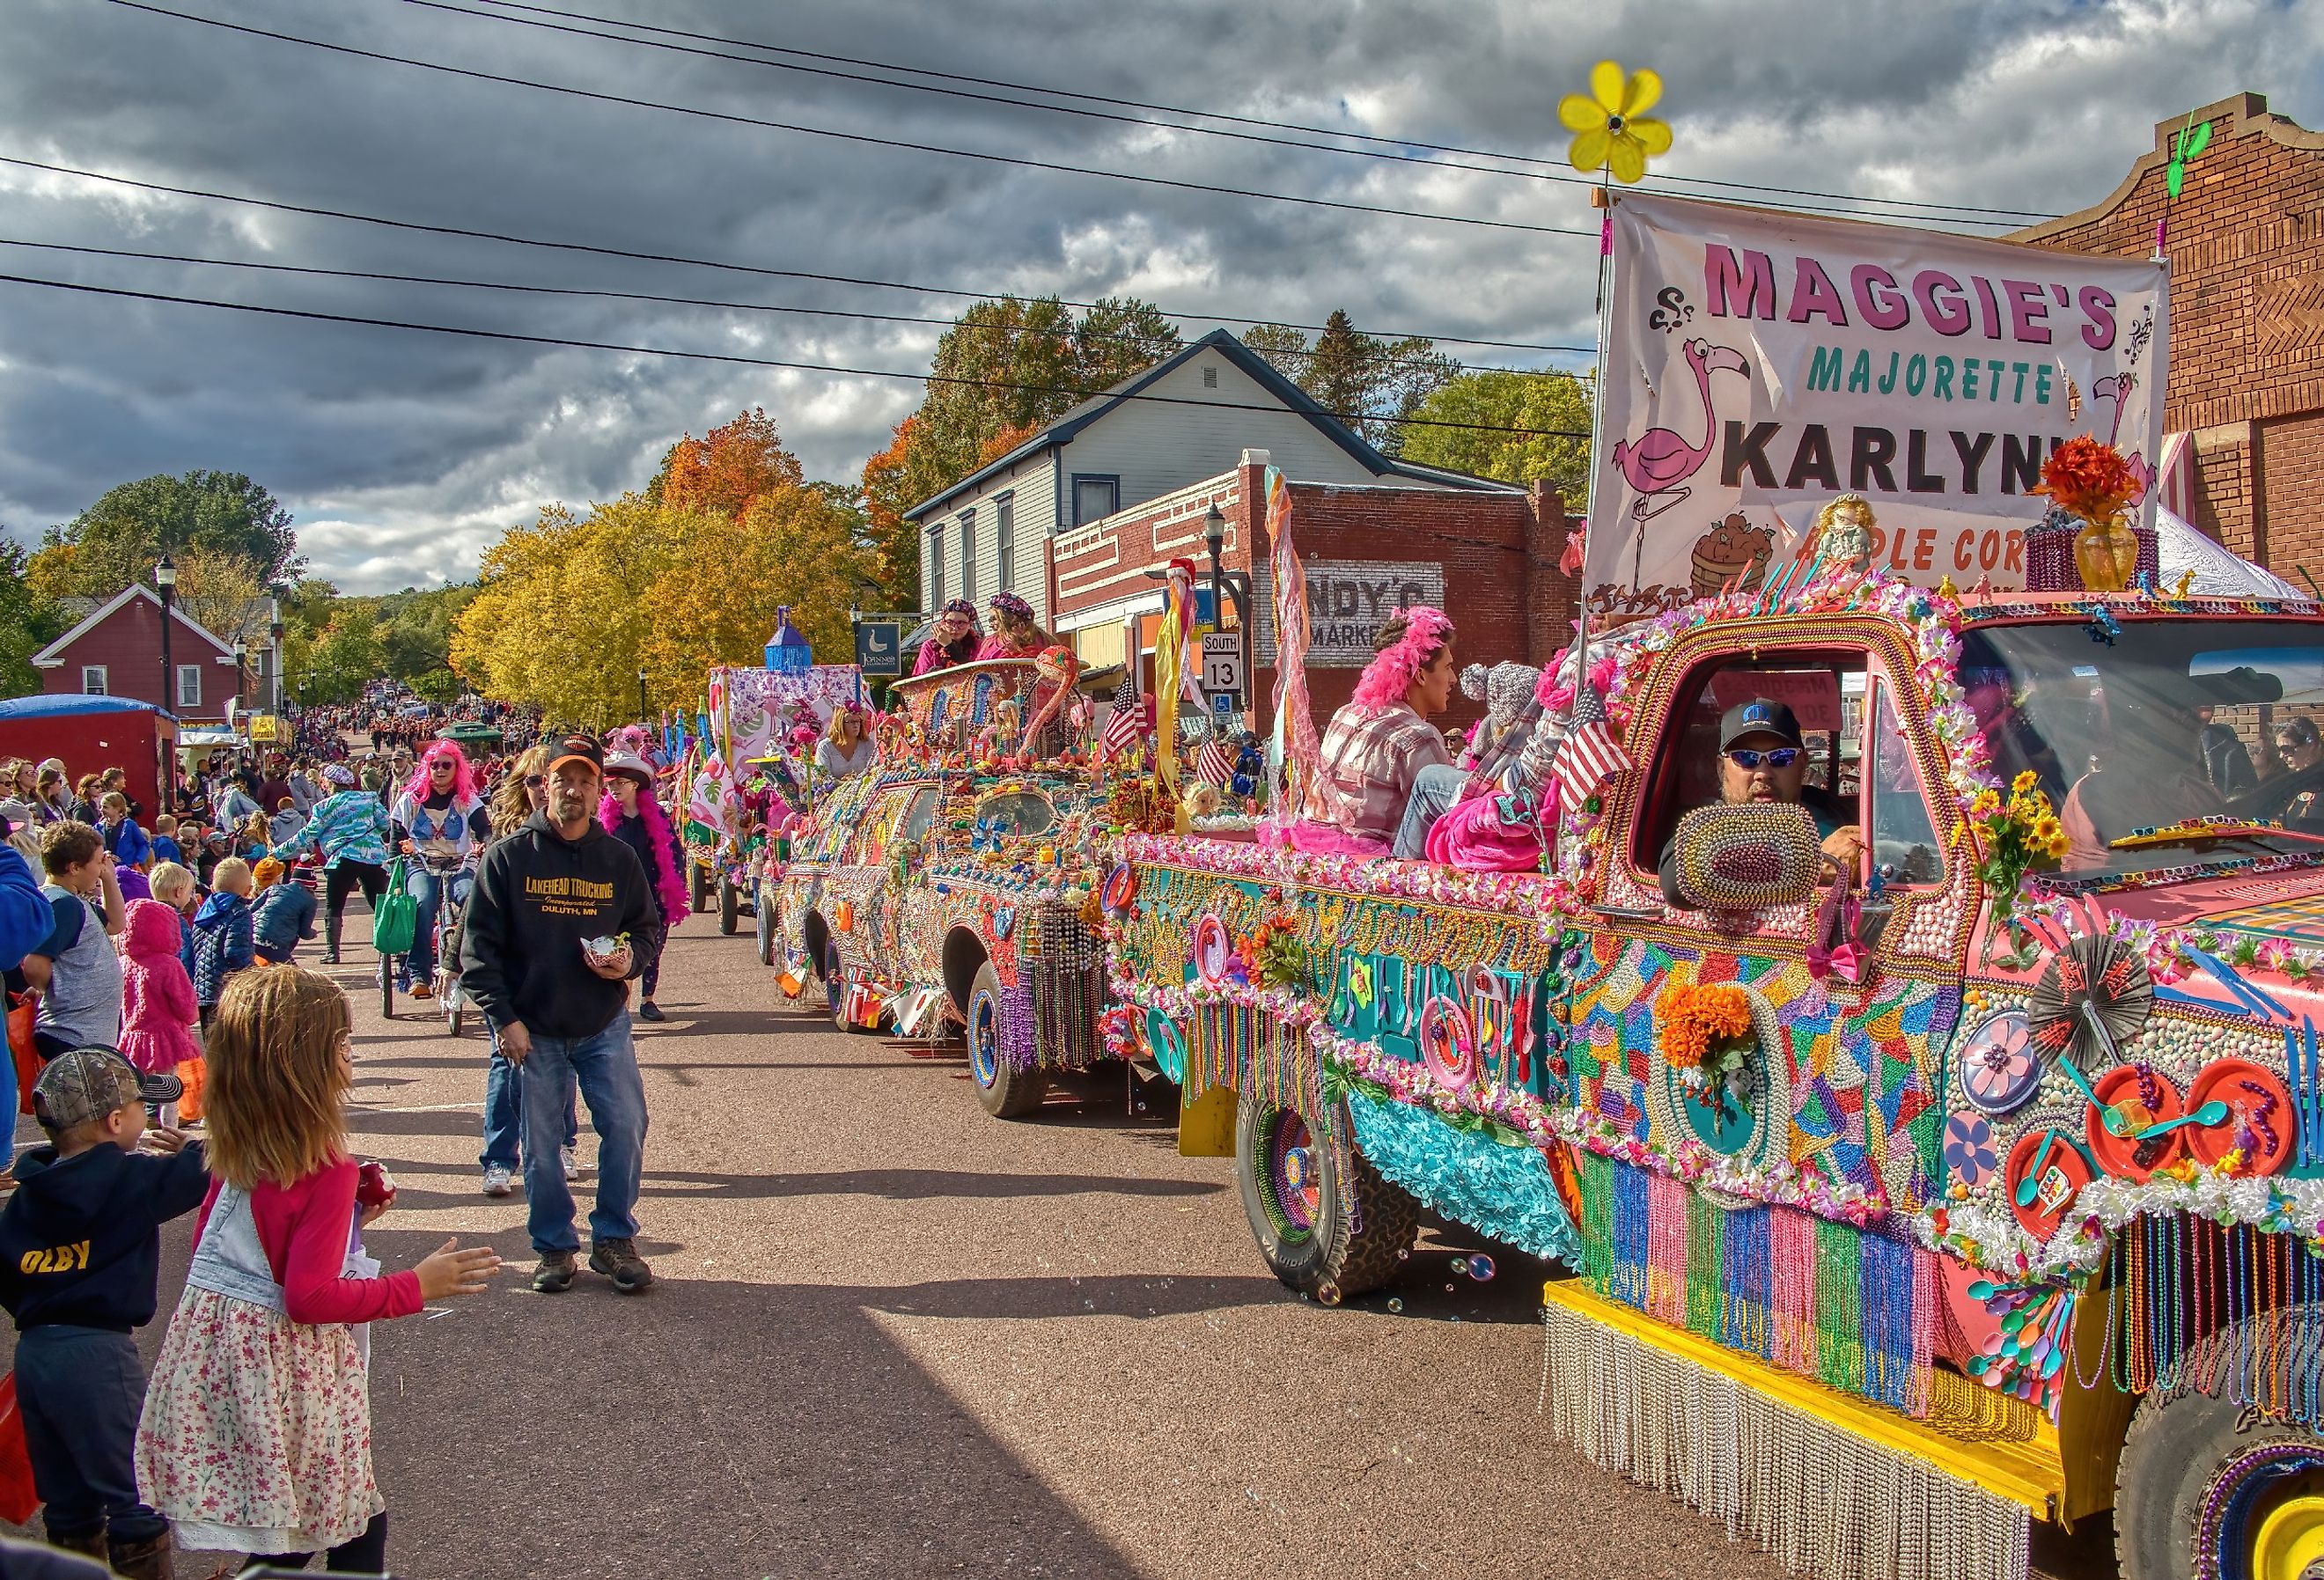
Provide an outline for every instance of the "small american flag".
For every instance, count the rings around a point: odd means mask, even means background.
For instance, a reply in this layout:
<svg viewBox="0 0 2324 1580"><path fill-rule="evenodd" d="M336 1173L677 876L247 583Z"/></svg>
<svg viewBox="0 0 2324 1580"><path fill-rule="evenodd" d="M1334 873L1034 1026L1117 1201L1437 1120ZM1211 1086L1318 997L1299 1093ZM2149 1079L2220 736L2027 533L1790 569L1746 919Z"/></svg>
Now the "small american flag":
<svg viewBox="0 0 2324 1580"><path fill-rule="evenodd" d="M1197 779L1222 790L1228 787L1233 776L1233 763L1222 741L1214 735L1205 739L1197 755L1195 769Z"/></svg>
<svg viewBox="0 0 2324 1580"><path fill-rule="evenodd" d="M1585 682L1577 688L1571 730L1565 742L1557 749L1554 768L1572 801L1577 801L1593 792L1605 779L1633 765L1609 726L1601 699L1594 688Z"/></svg>
<svg viewBox="0 0 2324 1580"><path fill-rule="evenodd" d="M1112 708L1103 727L1099 743L1098 756L1102 762L1133 748L1141 735L1141 709L1135 667L1125 668L1124 676L1115 696Z"/></svg>

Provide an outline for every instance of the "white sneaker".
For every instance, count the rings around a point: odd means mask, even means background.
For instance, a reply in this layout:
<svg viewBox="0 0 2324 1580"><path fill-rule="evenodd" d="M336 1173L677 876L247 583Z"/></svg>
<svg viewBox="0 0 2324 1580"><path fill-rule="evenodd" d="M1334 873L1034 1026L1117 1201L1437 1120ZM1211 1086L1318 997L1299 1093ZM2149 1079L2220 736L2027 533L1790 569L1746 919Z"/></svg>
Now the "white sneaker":
<svg viewBox="0 0 2324 1580"><path fill-rule="evenodd" d="M488 1197L502 1197L512 1194L513 1188L512 1173L508 1167L497 1164L485 1165L483 1171L482 1192Z"/></svg>
<svg viewBox="0 0 2324 1580"><path fill-rule="evenodd" d="M578 1179L582 1172L577 1145L560 1148L560 1158L566 1180L570 1181Z"/></svg>

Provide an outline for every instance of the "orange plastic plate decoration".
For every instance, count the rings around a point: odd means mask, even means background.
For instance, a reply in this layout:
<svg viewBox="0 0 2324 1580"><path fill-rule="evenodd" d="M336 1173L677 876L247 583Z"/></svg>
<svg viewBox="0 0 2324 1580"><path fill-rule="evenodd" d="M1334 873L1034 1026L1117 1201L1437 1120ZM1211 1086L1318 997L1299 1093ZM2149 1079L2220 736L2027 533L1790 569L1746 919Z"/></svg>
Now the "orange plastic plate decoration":
<svg viewBox="0 0 2324 1580"><path fill-rule="evenodd" d="M2290 1090L2282 1079L2260 1064L2237 1057L2227 1057L2208 1064L2190 1086L2188 1101L2190 1112L2212 1100L2227 1104L2229 1116L2217 1126L2189 1126L2176 1134L2185 1137L2189 1152L2207 1167L2216 1167L2231 1151L2241 1149L2242 1159L2230 1172L2238 1175L2273 1176L2292 1161L2295 1115Z"/></svg>
<svg viewBox="0 0 2324 1580"><path fill-rule="evenodd" d="M2085 1137L2093 1158L2108 1175L2144 1184L2153 1173L2175 1161L2191 1127L2184 1127L2143 1142L2132 1135L2117 1136L2106 1129L2100 1111L2093 1107L2085 1117ZM2147 1090L2142 1091L2139 1069L2127 1064L2107 1071L2094 1080L2092 1089L2101 1101L2119 1107L2131 1131L2176 1119L2187 1111L2174 1085L2159 1072L2149 1071Z"/></svg>

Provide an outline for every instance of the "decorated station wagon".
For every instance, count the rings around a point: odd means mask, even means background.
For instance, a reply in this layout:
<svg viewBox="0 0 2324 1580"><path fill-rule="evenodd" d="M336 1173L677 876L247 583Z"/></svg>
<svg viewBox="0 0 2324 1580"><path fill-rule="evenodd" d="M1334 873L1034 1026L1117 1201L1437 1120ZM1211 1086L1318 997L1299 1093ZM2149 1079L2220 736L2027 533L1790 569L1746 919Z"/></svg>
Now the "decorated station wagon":
<svg viewBox="0 0 2324 1580"><path fill-rule="evenodd" d="M1056 681L1030 661L991 660L899 682L904 708L882 728L879 766L844 782L794 831L789 859L772 888L785 992L800 997L816 984L839 1025L864 1030L885 1024L905 1037L964 1034L979 1101L996 1116L1019 1117L1040 1104L1052 1070L1081 1068L1108 1054L1098 1034L1105 989L1103 941L1095 929L1093 781L1070 752L1046 758L1001 753L1001 729L1033 717Z"/></svg>
<svg viewBox="0 0 2324 1580"><path fill-rule="evenodd" d="M2301 1575L2324 1548L2324 751L2294 753L2264 780L2262 747L2324 709L2324 613L2315 605L2144 595L1953 595L1843 568L1781 592L1725 591L1619 633L1597 651L1618 766L1564 815L1544 873L1489 873L1132 835L1107 883L1118 1030L1183 1072L1187 1148L1232 1151L1253 1235L1280 1279L1331 1305L1392 1280L1422 1206L1572 1270L1546 1287L1547 1406L1555 1430L1600 1462L1682 1495L1803 1567L1831 1575L2022 1575L2032 1517L2071 1523L2112 1507L2126 1576ZM1807 806L1718 804L1721 715L1756 699L1792 708L1830 821L1858 829L1868 858L1854 882L1823 858Z"/></svg>

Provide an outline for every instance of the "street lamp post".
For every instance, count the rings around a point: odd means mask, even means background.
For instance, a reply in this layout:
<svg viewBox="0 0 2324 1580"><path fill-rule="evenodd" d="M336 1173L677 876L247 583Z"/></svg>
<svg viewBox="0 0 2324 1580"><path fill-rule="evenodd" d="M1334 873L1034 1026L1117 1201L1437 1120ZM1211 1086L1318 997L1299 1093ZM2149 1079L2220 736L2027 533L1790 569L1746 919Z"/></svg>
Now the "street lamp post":
<svg viewBox="0 0 2324 1580"><path fill-rule="evenodd" d="M271 711L280 716L282 710L281 664L282 642L285 632L281 615L280 593L270 597L270 679Z"/></svg>
<svg viewBox="0 0 2324 1580"><path fill-rule="evenodd" d="M159 703L166 712L176 713L177 701L171 651L171 636L173 592L177 578L177 570L171 559L165 550L154 568L153 578L161 604L161 650L163 683Z"/></svg>
<svg viewBox="0 0 2324 1580"><path fill-rule="evenodd" d="M1222 597L1231 597L1236 612L1240 658L1247 705L1251 703L1251 650L1250 623L1250 577L1245 572L1225 570L1222 559L1226 524L1224 517L1214 501L1209 507L1204 519L1204 540L1209 553L1214 605Z"/></svg>
<svg viewBox="0 0 2324 1580"><path fill-rule="evenodd" d="M235 672L233 708L235 713L240 713L243 698L244 670L248 656L248 646L245 640L237 638L234 647Z"/></svg>

